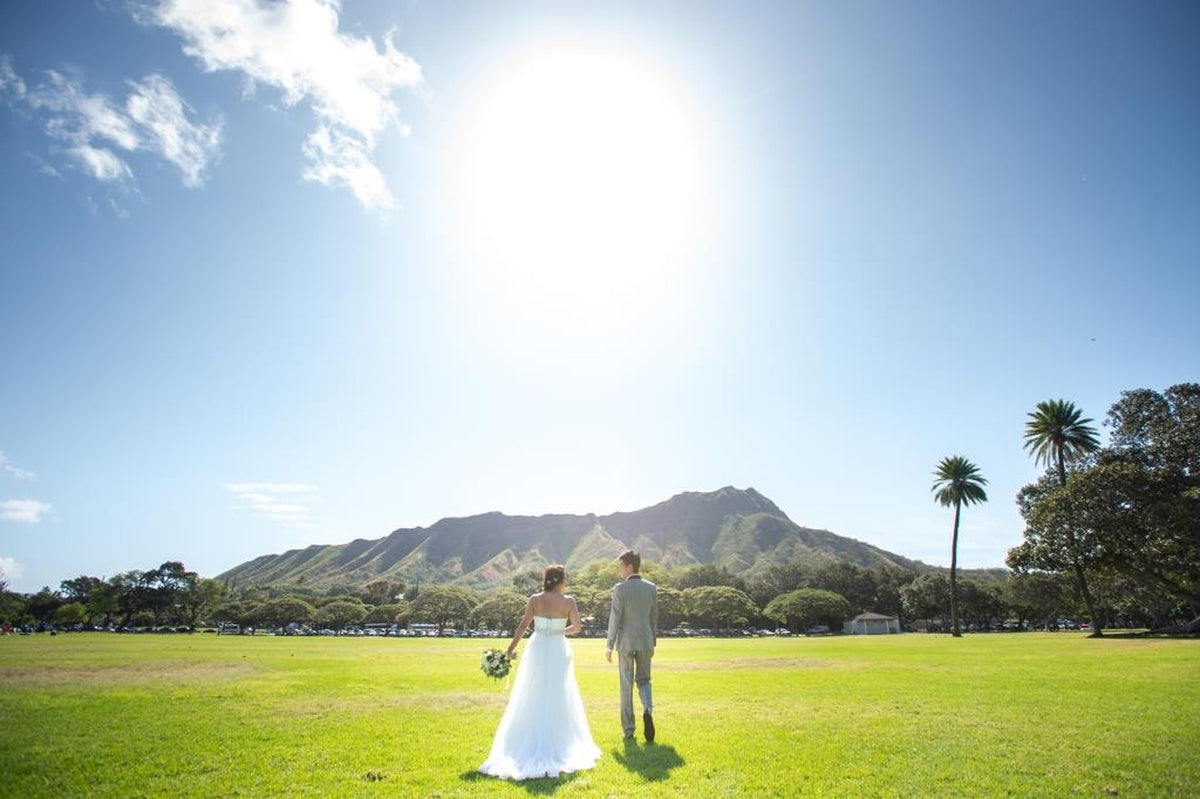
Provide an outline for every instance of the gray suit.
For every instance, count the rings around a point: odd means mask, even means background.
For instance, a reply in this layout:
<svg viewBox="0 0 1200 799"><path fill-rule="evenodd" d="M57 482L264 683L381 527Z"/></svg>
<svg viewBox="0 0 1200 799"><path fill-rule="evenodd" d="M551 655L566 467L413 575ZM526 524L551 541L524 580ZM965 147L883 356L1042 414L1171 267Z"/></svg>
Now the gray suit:
<svg viewBox="0 0 1200 799"><path fill-rule="evenodd" d="M618 652L621 698L621 721L625 736L632 736L634 731L634 718L632 694L632 685L636 682L641 703L646 713L653 713L650 677L651 661L656 643L657 611L657 590L654 584L636 575L614 585L607 638L607 650Z"/></svg>

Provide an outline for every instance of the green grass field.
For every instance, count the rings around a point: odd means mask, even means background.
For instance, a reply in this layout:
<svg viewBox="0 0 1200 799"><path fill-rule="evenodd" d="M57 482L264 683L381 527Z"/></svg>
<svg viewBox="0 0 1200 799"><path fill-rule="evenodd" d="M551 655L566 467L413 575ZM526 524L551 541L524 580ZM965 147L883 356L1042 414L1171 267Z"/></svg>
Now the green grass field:
<svg viewBox="0 0 1200 799"><path fill-rule="evenodd" d="M0 638L0 793L9 796L517 796L529 793L567 796L1107 796L1197 796L1200 788L1200 641L1090 639L1074 634L982 635L959 639L921 635L743 640L664 640L654 661L658 745L624 748L618 721L617 676L597 640L574 640L578 677L594 735L605 755L596 769L555 780L508 783L477 775L508 694L477 671L481 640L116 635L95 633Z"/></svg>

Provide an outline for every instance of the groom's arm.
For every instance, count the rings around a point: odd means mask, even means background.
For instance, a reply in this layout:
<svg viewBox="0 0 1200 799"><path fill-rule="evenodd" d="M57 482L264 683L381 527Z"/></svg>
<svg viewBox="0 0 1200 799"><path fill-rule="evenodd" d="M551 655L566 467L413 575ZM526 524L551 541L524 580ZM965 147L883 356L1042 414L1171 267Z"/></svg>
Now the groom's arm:
<svg viewBox="0 0 1200 799"><path fill-rule="evenodd" d="M652 646L656 645L658 618L657 592L656 591L651 600L650 619L650 626Z"/></svg>
<svg viewBox="0 0 1200 799"><path fill-rule="evenodd" d="M612 652L615 646L617 634L619 628L621 609L619 593L614 585L611 603L606 645L606 659L611 663L612 656Z"/></svg>

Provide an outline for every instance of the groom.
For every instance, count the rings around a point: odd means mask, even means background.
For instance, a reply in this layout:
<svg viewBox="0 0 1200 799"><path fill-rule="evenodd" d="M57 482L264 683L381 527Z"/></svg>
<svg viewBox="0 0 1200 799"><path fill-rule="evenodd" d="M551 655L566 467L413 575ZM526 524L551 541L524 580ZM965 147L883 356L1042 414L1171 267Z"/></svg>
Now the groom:
<svg viewBox="0 0 1200 799"><path fill-rule="evenodd" d="M656 640L657 612L657 591L654 584L640 576L641 556L634 550L627 550L618 557L618 568L622 581L614 585L607 638L606 659L611 664L614 648L618 653L621 699L621 721L626 741L633 738L635 726L632 693L632 685L636 682L643 711L643 728L646 741L651 744L655 738L650 672Z"/></svg>

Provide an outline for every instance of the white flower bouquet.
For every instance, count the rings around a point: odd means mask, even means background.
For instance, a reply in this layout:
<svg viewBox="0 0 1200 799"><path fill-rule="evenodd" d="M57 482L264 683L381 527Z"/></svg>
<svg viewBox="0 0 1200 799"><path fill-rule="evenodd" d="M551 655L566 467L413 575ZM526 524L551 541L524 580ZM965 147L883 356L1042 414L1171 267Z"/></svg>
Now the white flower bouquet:
<svg viewBox="0 0 1200 799"><path fill-rule="evenodd" d="M493 649L489 649L484 652L481 660L480 669L486 676L498 680L507 676L510 672L515 655L511 657L505 652Z"/></svg>

